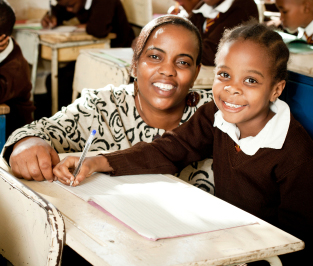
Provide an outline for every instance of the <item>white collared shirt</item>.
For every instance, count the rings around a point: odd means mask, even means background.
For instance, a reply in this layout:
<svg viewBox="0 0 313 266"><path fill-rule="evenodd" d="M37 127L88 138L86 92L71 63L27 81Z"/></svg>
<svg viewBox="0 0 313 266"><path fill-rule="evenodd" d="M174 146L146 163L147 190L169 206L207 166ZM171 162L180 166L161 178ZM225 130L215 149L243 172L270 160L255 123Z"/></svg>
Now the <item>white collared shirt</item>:
<svg viewBox="0 0 313 266"><path fill-rule="evenodd" d="M234 0L224 0L222 3L215 7L215 8L204 3L199 9L193 10L191 11L196 14L199 13L200 13L206 18L214 19L219 13L224 13L228 11L232 4ZM205 31L206 27L206 22L205 20L203 27L203 31Z"/></svg>
<svg viewBox="0 0 313 266"><path fill-rule="evenodd" d="M290 122L290 109L287 103L279 99L270 105L270 108L275 114L267 123L263 129L254 137L247 137L240 140L240 132L237 126L234 124L226 122L223 118L222 113L219 109L215 114L214 126L218 128L225 133L229 135L245 154L252 156L261 148L281 149L285 141L287 133L289 128Z"/></svg>
<svg viewBox="0 0 313 266"><path fill-rule="evenodd" d="M84 6L85 10L89 10L92 4L92 0L86 0L85 7Z"/></svg>
<svg viewBox="0 0 313 266"><path fill-rule="evenodd" d="M304 32L306 32L307 36L309 36L313 35L313 20L312 20L309 25L305 28L304 29L302 28L298 28L298 35L297 37L306 41L307 41L306 37L304 36Z"/></svg>
<svg viewBox="0 0 313 266"><path fill-rule="evenodd" d="M13 41L11 37L9 39L9 43L7 47L0 53L0 63L6 59L9 54L13 51L14 47Z"/></svg>

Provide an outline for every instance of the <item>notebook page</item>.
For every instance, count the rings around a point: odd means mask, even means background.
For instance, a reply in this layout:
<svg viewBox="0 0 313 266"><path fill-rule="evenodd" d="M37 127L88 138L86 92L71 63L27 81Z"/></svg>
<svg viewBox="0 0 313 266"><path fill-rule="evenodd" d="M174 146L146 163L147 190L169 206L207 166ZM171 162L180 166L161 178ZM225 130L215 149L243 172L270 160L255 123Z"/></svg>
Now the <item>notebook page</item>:
<svg viewBox="0 0 313 266"><path fill-rule="evenodd" d="M141 175L112 177L99 173L97 173L88 178L77 187L67 187L66 189L79 196L89 194L89 199L95 202L112 215L141 235L151 240L194 234L253 224L257 223L257 218L195 187L180 182L163 175Z"/></svg>

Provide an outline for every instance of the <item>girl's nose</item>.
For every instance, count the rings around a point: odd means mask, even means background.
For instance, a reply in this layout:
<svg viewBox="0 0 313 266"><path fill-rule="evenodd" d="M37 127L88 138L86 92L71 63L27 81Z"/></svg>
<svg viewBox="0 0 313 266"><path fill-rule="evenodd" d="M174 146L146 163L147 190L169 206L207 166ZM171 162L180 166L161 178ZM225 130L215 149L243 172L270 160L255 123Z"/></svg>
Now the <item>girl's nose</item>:
<svg viewBox="0 0 313 266"><path fill-rule="evenodd" d="M177 73L175 67L172 63L168 62L162 62L158 70L159 73L166 76L176 76Z"/></svg>
<svg viewBox="0 0 313 266"><path fill-rule="evenodd" d="M237 86L230 85L226 85L225 87L224 85L224 90L231 94L237 95L241 95L242 94L242 90Z"/></svg>

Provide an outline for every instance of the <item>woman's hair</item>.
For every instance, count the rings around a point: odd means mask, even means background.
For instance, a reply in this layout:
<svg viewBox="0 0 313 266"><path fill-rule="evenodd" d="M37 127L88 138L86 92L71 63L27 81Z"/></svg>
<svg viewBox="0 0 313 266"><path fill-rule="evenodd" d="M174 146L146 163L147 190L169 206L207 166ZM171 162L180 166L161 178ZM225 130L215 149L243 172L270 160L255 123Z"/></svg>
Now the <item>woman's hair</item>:
<svg viewBox="0 0 313 266"><path fill-rule="evenodd" d="M16 20L14 12L10 6L3 0L0 0L0 36L3 34L7 35L5 36L10 36L12 33L14 25Z"/></svg>
<svg viewBox="0 0 313 266"><path fill-rule="evenodd" d="M281 36L276 32L269 27L265 25L257 23L255 20L252 20L247 23L236 27L232 29L225 30L222 38L220 41L217 52L216 57L217 58L220 51L225 43L234 41L239 40L249 40L254 42L262 46L267 51L269 58L270 56L272 66L271 69L273 80L273 84L276 82L287 79L287 65L289 58L289 51Z"/></svg>
<svg viewBox="0 0 313 266"><path fill-rule="evenodd" d="M202 39L199 31L188 19L174 15L165 15L155 19L151 21L142 29L137 41L132 60L131 73L134 77L134 72L135 66L139 59L142 53L148 39L153 31L157 28L164 25L169 24L174 25L181 26L185 28L196 35L198 43L198 56L196 60L196 65L199 65L201 63L202 51Z"/></svg>

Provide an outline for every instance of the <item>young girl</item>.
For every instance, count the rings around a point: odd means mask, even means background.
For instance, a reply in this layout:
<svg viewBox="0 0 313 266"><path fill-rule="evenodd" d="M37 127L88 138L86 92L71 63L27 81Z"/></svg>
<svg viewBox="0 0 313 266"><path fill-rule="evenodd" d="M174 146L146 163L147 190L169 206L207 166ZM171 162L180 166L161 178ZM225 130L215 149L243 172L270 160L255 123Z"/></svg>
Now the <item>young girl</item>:
<svg viewBox="0 0 313 266"><path fill-rule="evenodd" d="M292 116L287 104L278 99L285 85L289 51L279 35L265 26L257 24L250 24L226 31L220 43L216 59L216 73L213 89L214 101L203 105L188 122L173 130L165 133L162 137L149 144L141 142L129 149L86 159L74 185L78 184L86 177L95 171L109 172L113 175L120 175L154 173L174 173L191 162L201 160L213 154L216 196L288 232L305 241L306 249L296 253L282 256L283 265L303 265L312 249L313 201L313 142L303 128ZM77 164L79 158L69 157L54 168L54 173L62 183L66 182L75 178L68 170Z"/></svg>

